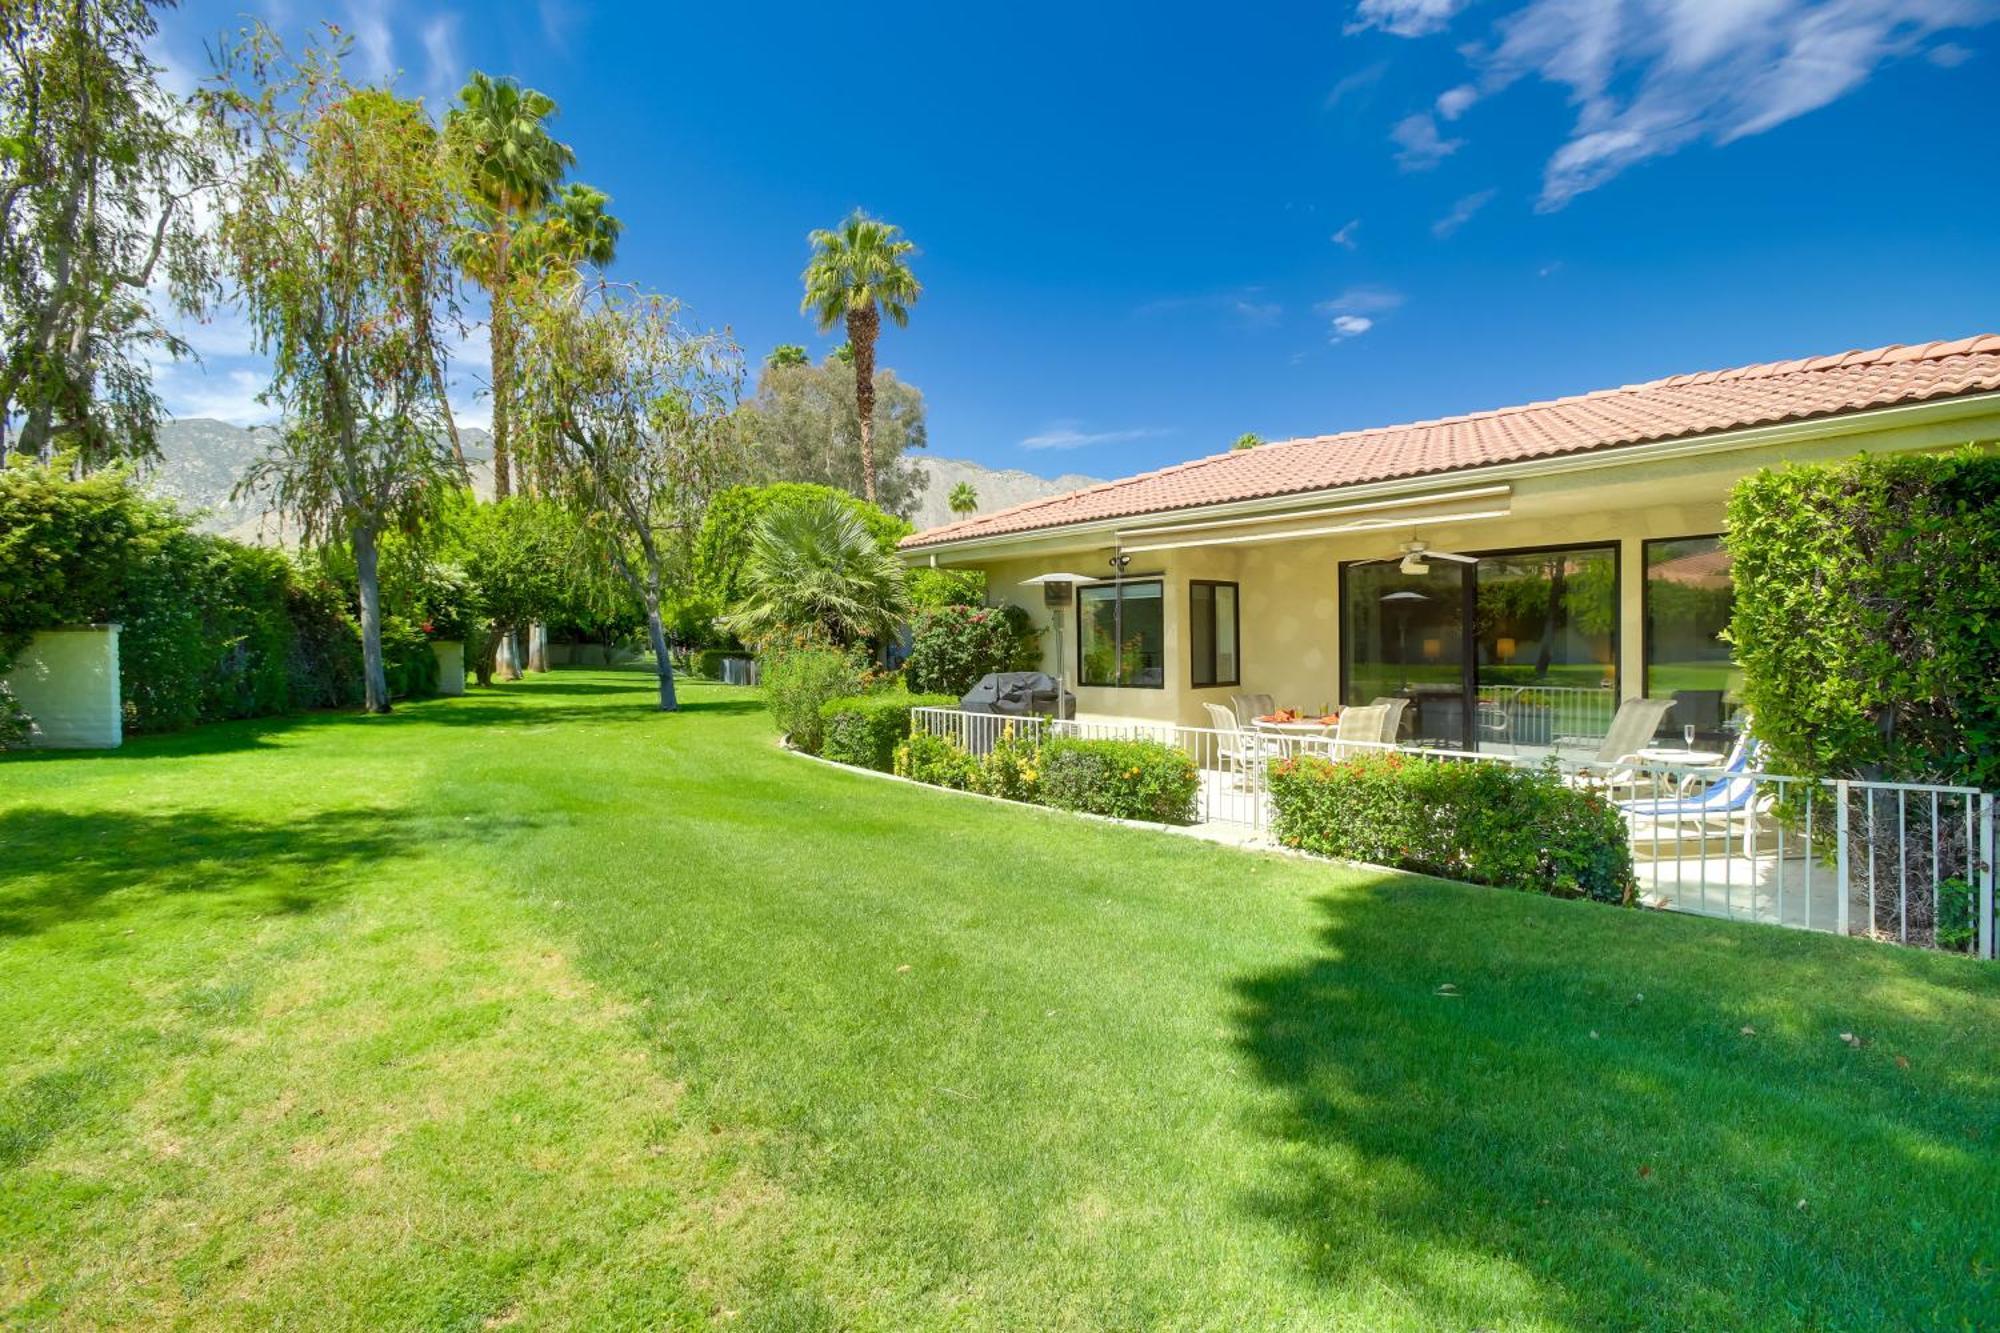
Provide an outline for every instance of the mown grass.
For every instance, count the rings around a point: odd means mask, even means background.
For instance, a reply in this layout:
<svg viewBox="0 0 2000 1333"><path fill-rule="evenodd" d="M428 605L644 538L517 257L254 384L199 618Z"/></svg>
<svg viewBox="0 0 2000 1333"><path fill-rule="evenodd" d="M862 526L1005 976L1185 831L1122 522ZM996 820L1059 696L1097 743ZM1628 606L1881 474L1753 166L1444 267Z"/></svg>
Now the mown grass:
<svg viewBox="0 0 2000 1333"><path fill-rule="evenodd" d="M695 685L680 716L651 713L643 675L567 673L391 715L221 726L104 755L6 761L0 786L0 1325L233 1327L1232 1328L1979 1327L2000 1301L2000 968L1882 946L1547 900L1261 855L882 782L781 754L750 695Z"/></svg>

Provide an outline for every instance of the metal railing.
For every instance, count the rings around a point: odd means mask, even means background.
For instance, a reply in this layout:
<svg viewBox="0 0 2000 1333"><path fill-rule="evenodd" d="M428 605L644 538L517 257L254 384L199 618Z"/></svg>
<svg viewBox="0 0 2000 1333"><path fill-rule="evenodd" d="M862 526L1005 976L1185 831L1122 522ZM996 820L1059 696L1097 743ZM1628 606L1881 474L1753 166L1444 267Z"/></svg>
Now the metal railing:
<svg viewBox="0 0 2000 1333"><path fill-rule="evenodd" d="M1488 684L1477 687L1477 718L1481 744L1550 747L1562 742L1605 737L1619 702L1611 689L1525 685Z"/></svg>
<svg viewBox="0 0 2000 1333"><path fill-rule="evenodd" d="M1641 895L1648 904L1673 910L1867 937L1994 958L2000 945L2000 920L1996 918L1996 797L1973 788L1931 784L1806 779L1763 772L1634 763L1605 769L1570 765L1566 781L1601 791L1626 821ZM1521 763L1515 756L1349 741L1305 733L1213 729L1137 720L1066 720L970 713L948 708L913 708L912 730L945 737L975 755L985 755L1008 732L1023 738L1152 739L1188 752L1200 773L1199 820L1261 833L1271 824L1269 777L1272 763L1308 754L1337 759L1373 750L1473 762Z"/></svg>

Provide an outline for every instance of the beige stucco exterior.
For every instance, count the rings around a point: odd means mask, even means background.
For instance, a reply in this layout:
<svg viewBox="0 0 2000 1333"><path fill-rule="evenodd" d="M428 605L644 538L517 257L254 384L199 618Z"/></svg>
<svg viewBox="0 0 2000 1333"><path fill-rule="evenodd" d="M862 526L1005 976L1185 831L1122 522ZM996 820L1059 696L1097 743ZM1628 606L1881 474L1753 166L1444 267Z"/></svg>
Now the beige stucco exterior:
<svg viewBox="0 0 2000 1333"><path fill-rule="evenodd" d="M1022 586L1025 579L1058 570L1107 578L1115 551L1131 552L1126 578L1158 576L1164 581L1166 685L1160 689L1075 686L1077 623L1073 609L1064 623L1065 675L1076 690L1079 716L1206 724L1203 702L1225 703L1237 691L1269 692L1282 704L1310 708L1339 701L1339 573L1342 562L1393 556L1402 542L1417 538L1435 549L1477 553L1584 543L1618 544L1619 570L1618 698L1643 692L1643 541L1720 533L1731 488L1737 480L1764 467L1841 459L1862 452L1933 450L2000 438L2000 400L1987 396L1655 446L1638 446L1249 505L1133 518L1080 530L1059 530L909 551L911 563L984 569L990 603L1022 605L1043 629L1043 669L1056 673L1055 645L1040 587ZM1241 597L1241 684L1200 690L1191 687L1188 634L1189 580L1234 581ZM1277 537L1282 533L1340 523L1324 511L1349 502L1405 507L1366 511L1378 530ZM1210 525L1162 535L1134 530L1199 522ZM1144 550L1187 540L1216 543Z"/></svg>

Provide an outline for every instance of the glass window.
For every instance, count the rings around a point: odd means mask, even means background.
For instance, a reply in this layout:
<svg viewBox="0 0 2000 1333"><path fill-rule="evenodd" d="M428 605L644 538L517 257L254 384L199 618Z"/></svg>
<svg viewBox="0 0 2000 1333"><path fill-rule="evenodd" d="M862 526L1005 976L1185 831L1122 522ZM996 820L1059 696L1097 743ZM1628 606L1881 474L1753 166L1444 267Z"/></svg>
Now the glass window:
<svg viewBox="0 0 2000 1333"><path fill-rule="evenodd" d="M1546 746L1605 735L1618 704L1616 650L1618 612L1616 547L1606 546L1535 551L1482 556L1476 568L1475 625L1476 667L1476 722L1482 747Z"/></svg>
<svg viewBox="0 0 2000 1333"><path fill-rule="evenodd" d="M1404 574L1395 560L1348 565L1342 569L1343 627L1341 635L1346 705L1366 705L1382 697L1408 700L1405 723L1413 740L1455 747L1466 744L1463 613L1466 599L1466 565L1436 560L1425 574Z"/></svg>
<svg viewBox="0 0 2000 1333"><path fill-rule="evenodd" d="M1143 688L1165 688L1163 584L1158 580L1082 586L1078 595L1080 680L1083 685Z"/></svg>
<svg viewBox="0 0 2000 1333"><path fill-rule="evenodd" d="M1676 706L1662 723L1662 733L1682 737L1685 726L1695 726L1697 744L1720 740L1724 726L1740 704L1741 674L1732 661L1732 647L1721 638L1733 614L1732 560L1719 535L1645 542L1645 684L1648 697L1676 699Z"/></svg>
<svg viewBox="0 0 2000 1333"><path fill-rule="evenodd" d="M1197 580L1190 582L1190 606L1189 635L1191 659L1191 683L1196 688L1241 684L1238 657L1238 589L1236 584Z"/></svg>

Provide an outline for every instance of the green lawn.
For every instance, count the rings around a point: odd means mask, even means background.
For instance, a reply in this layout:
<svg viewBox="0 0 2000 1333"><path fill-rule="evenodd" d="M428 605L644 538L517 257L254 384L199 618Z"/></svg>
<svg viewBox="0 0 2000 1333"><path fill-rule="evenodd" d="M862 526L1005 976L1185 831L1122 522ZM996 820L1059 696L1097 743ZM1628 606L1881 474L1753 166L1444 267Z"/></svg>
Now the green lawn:
<svg viewBox="0 0 2000 1333"><path fill-rule="evenodd" d="M681 715L651 713L644 675L572 672L392 715L227 725L97 755L0 763L0 1326L975 1328L1991 1327L2000 1299L2000 966L1821 937L1554 901L1268 856L889 783L783 755L748 693L694 685Z"/></svg>

